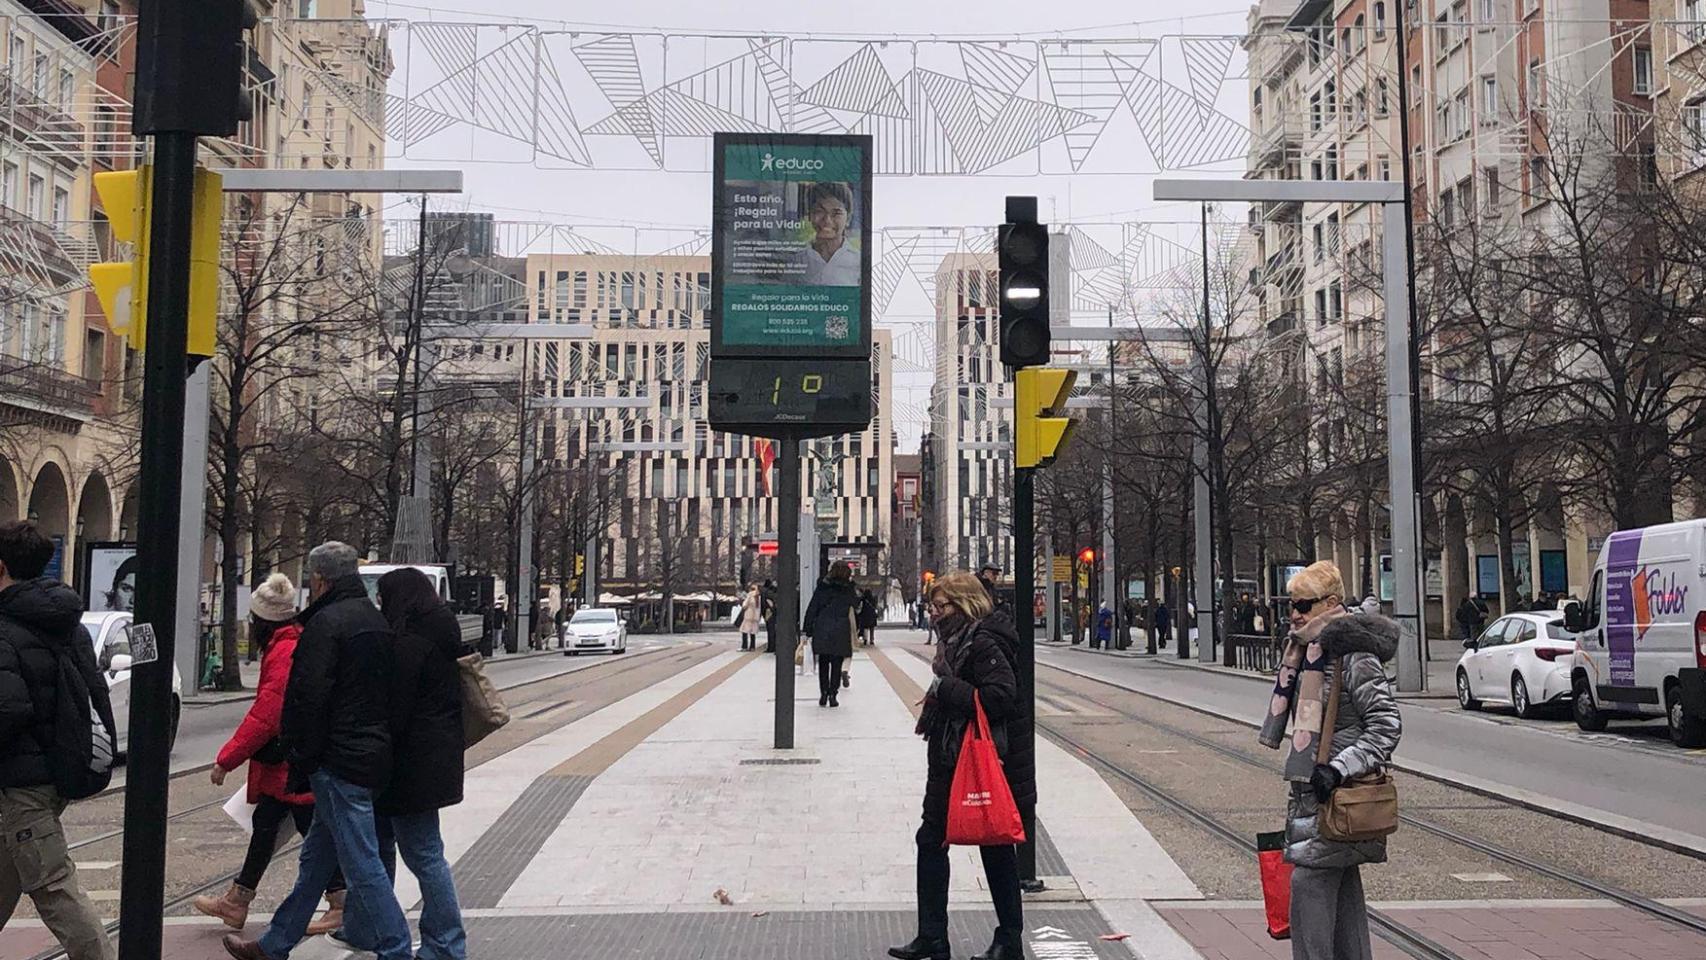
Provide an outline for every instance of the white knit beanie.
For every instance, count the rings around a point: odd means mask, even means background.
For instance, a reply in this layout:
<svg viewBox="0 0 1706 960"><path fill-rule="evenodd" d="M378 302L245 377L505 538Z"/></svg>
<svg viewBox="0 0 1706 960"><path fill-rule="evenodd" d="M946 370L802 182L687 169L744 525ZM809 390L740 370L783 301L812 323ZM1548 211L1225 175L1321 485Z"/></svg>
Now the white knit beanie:
<svg viewBox="0 0 1706 960"><path fill-rule="evenodd" d="M285 574L274 572L252 592L250 603L250 614L258 619L274 622L287 622L295 618L297 611L297 593L293 584Z"/></svg>

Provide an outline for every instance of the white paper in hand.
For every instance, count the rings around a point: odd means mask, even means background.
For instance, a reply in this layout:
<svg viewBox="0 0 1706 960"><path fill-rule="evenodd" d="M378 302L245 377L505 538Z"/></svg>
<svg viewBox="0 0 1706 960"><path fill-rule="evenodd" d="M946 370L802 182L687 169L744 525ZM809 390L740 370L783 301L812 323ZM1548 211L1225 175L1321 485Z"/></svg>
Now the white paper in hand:
<svg viewBox="0 0 1706 960"><path fill-rule="evenodd" d="M253 832L253 815L257 805L247 802L247 786L245 782L223 806L224 812L239 826L246 832Z"/></svg>

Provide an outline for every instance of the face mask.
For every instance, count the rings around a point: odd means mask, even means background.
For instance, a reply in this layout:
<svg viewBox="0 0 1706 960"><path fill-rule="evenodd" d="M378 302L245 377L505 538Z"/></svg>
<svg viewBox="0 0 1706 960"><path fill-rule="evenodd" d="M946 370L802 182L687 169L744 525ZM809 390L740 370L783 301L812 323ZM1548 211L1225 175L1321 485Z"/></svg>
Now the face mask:
<svg viewBox="0 0 1706 960"><path fill-rule="evenodd" d="M955 635L971 621L963 612L956 610L953 612L940 615L938 619L938 627L944 635Z"/></svg>

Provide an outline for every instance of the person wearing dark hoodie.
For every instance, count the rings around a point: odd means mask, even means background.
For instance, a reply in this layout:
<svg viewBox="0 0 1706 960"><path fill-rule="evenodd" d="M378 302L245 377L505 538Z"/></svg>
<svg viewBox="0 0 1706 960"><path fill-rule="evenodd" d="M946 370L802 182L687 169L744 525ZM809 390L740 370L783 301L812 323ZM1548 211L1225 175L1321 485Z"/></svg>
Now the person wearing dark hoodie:
<svg viewBox="0 0 1706 960"><path fill-rule="evenodd" d="M377 588L381 609L394 631L395 657L392 692L393 773L389 784L376 800L379 841L388 872L395 877L395 850L418 881L422 899L418 960L467 960L466 935L453 878L444 852L439 811L463 801L465 736L458 659L465 654L458 621L424 573L414 568L398 568L379 577Z"/></svg>
<svg viewBox="0 0 1706 960"><path fill-rule="evenodd" d="M304 564L311 602L299 617L302 627L289 676L280 721L280 737L290 769L289 791L312 790L316 813L300 849L296 883L257 942L228 934L221 943L234 960L285 960L303 936L326 885L340 868L346 884L346 912L358 915L380 960L412 960L410 929L379 856L373 800L390 783L393 747L390 720L390 686L396 671L391 628L370 600L358 571L359 555L347 544L331 541L312 548Z"/></svg>
<svg viewBox="0 0 1706 960"><path fill-rule="evenodd" d="M108 689L94 656L93 642L79 621L84 607L77 593L57 580L41 577L55 552L53 543L28 521L0 523L0 930L7 925L21 897L28 894L42 920L72 960L113 960L114 948L93 905L79 887L76 867L68 850L61 819L67 803L55 787L49 761L54 742L59 658L69 649L89 691L95 721L104 725L109 739L116 729Z"/></svg>
<svg viewBox="0 0 1706 960"><path fill-rule="evenodd" d="M1290 786L1284 859L1293 865L1290 920L1293 960L1367 960L1373 956L1360 865L1387 861L1386 839L1342 843L1318 835L1318 810L1345 781L1388 766L1401 736L1401 718L1384 667L1395 655L1400 631L1397 623L1377 614L1351 615L1344 609L1342 576L1336 565L1323 561L1306 567L1290 579L1291 628L1260 740L1269 749L1289 745L1283 773ZM1333 731L1323 731L1335 667L1340 677L1338 709ZM1318 763L1318 746L1323 735L1329 738L1329 763Z"/></svg>
<svg viewBox="0 0 1706 960"><path fill-rule="evenodd" d="M975 705L981 701L1011 791L1020 812L1033 809L1037 798L1034 751L1018 745L1030 743L1026 732L1033 720L1019 699L1016 671L1018 640L1009 617L996 611L988 591L976 576L962 570L935 580L928 595L941 638L932 666L934 676L915 729L927 741L927 774L920 829L916 832L918 931L913 941L887 951L896 960L948 960L952 953L948 933L949 855L945 845L950 794L965 730L975 720ZM1007 845L979 847L998 922L990 948L972 960L1023 960L1023 909L1016 847Z"/></svg>
<svg viewBox="0 0 1706 960"><path fill-rule="evenodd" d="M802 631L812 638L812 651L818 662L820 687L820 706L838 707L838 693L842 685L842 671L844 662L853 655L853 635L857 632L856 614L859 598L851 577L851 568L847 563L838 561L831 565L828 575L815 590L803 618Z"/></svg>

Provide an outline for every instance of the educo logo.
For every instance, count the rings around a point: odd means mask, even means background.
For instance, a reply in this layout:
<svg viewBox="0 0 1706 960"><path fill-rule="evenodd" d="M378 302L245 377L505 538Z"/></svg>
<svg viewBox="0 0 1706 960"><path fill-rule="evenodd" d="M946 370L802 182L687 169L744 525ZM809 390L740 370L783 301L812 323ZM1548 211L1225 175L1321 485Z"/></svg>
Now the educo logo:
<svg viewBox="0 0 1706 960"><path fill-rule="evenodd" d="M820 171L825 167L822 159L809 158L777 157L772 153L766 152L761 159L761 170L768 172L782 171L787 172Z"/></svg>

